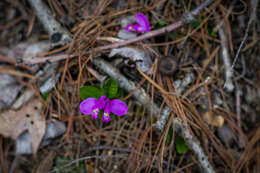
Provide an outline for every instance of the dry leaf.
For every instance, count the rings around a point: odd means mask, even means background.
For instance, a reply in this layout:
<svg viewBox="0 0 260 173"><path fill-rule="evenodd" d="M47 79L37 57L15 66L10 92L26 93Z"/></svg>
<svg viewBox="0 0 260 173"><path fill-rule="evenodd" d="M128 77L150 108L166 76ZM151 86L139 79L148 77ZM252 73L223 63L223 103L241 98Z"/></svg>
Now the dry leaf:
<svg viewBox="0 0 260 173"><path fill-rule="evenodd" d="M0 110L9 108L15 100L18 94L22 88L22 86L16 81L14 77L11 76L6 74L0 73L0 106Z"/></svg>
<svg viewBox="0 0 260 173"><path fill-rule="evenodd" d="M5 137L9 137L13 139L15 139L25 131L28 130L29 133L32 139L32 150L34 154L36 153L42 139L44 135L46 126L45 121L45 119L41 112L42 108L42 104L39 100L35 99L32 99L28 104L24 105L21 109L17 111L11 110L4 112L0 114L0 134L4 135Z"/></svg>
<svg viewBox="0 0 260 173"><path fill-rule="evenodd" d="M47 123L44 137L42 139L40 146L41 147L48 145L52 140L61 135L65 133L66 129L65 123L62 122L57 120L51 120L51 121ZM32 154L32 150L31 146L32 140L30 135L28 131L25 132L21 134L17 139L16 137L15 143L16 149L15 154L17 155L28 154Z"/></svg>
<svg viewBox="0 0 260 173"><path fill-rule="evenodd" d="M203 118L208 124L219 127L222 127L224 123L224 118L221 116L220 115L216 116L212 115L210 112L206 112L203 116Z"/></svg>
<svg viewBox="0 0 260 173"><path fill-rule="evenodd" d="M151 66L151 63L148 57L149 56L148 53L141 49L137 49L128 47L125 47L121 48L116 48L112 49L109 55L109 57L112 57L116 55L119 55L123 57L128 58L133 61L137 63L136 64L141 71L144 72L148 72Z"/></svg>

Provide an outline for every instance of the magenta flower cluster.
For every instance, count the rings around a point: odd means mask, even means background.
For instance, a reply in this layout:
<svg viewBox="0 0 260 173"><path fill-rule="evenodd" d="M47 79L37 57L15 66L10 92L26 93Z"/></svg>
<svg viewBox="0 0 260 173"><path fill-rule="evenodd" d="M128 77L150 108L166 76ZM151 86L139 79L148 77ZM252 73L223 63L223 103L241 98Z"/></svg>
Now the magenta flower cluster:
<svg viewBox="0 0 260 173"><path fill-rule="evenodd" d="M146 17L143 13L137 13L136 16L136 20L137 24L129 24L125 27L126 31L130 32L135 31L139 33L142 33L150 31L151 29L150 25Z"/></svg>
<svg viewBox="0 0 260 173"><path fill-rule="evenodd" d="M87 114L91 114L92 118L97 119L100 110L104 109L104 113L102 116L102 121L105 122L110 122L111 119L110 114L111 112L118 116L121 116L127 113L128 109L127 105L122 101L118 99L114 99L110 101L106 96L101 96L99 100L95 98L87 98L86 100L82 101L79 107L80 111L84 114L89 115Z"/></svg>

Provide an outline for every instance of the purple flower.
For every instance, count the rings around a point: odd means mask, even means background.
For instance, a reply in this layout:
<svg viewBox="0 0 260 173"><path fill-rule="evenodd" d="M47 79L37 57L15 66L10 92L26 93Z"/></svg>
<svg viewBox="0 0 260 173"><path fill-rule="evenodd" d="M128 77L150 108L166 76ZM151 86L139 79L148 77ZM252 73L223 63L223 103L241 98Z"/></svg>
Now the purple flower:
<svg viewBox="0 0 260 173"><path fill-rule="evenodd" d="M126 31L130 32L135 31L139 33L142 33L150 31L151 29L150 25L146 17L143 13L137 13L136 16L136 20L137 24L129 24L125 27Z"/></svg>
<svg viewBox="0 0 260 173"><path fill-rule="evenodd" d="M115 114L116 115L121 116L127 113L128 109L127 105L122 101L118 99L114 99L110 101L109 99L106 99L106 96L101 96L99 100L95 98L87 98L86 100L82 101L79 107L80 111L84 114L91 114L92 118L97 119L100 110L104 109L104 113L102 116L102 121L105 122L110 122L111 119L110 114L111 112Z"/></svg>

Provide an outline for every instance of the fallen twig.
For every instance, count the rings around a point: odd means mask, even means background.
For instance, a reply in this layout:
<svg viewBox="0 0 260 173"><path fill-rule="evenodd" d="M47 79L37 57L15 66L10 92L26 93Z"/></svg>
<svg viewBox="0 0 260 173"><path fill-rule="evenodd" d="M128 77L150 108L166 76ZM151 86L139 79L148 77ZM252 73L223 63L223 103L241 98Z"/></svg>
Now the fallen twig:
<svg viewBox="0 0 260 173"><path fill-rule="evenodd" d="M232 64L229 71L231 71L231 73L232 73L234 66L238 58L240 52L248 36L249 29L251 24L256 17L256 13L259 0L251 0L251 11L249 19L245 33L245 34L240 44L235 56ZM224 85L224 88L228 86L230 82L226 79L226 81Z"/></svg>
<svg viewBox="0 0 260 173"><path fill-rule="evenodd" d="M256 11L258 4L259 0L251 0L251 11L249 19L245 33L245 34L242 41L241 42L237 51L233 62L231 68L232 71L233 69L235 64L238 58L240 52L248 36L249 29L251 24L256 17Z"/></svg>
<svg viewBox="0 0 260 173"><path fill-rule="evenodd" d="M38 18L39 18L43 26L50 36L51 38L52 46L60 45L64 45L70 43L72 39L69 32L64 28L61 25L61 24L56 21L48 7L41 1L43 0L29 0L30 4L34 9Z"/></svg>
<svg viewBox="0 0 260 173"><path fill-rule="evenodd" d="M189 147L194 153L199 162L202 167L204 171L204 172L209 173L215 173L215 172L213 168L209 162L207 157L204 152L197 139L190 133L188 128L186 124L181 120L179 118L175 118L173 121L173 127L176 131L178 133L184 137L186 142Z"/></svg>
<svg viewBox="0 0 260 173"><path fill-rule="evenodd" d="M218 33L220 37L221 41L221 56L223 59L225 70L225 81L224 88L228 88L226 89L230 92L232 92L234 88L234 85L232 81L233 71L232 73L230 58L229 48L227 36L225 30L223 26L224 21L219 19L221 18L219 16L215 11L214 13L217 18L218 24ZM230 14L231 14L233 7L233 6L236 1L233 1L227 12L226 17L227 19Z"/></svg>
<svg viewBox="0 0 260 173"><path fill-rule="evenodd" d="M221 53L223 60L225 68L225 79L226 81L224 87L225 89L226 87L228 91L231 92L234 90L234 85L232 81L233 72L232 71L231 67L230 56L228 46L227 36L226 35L223 26L221 26L218 31L219 35L221 39Z"/></svg>

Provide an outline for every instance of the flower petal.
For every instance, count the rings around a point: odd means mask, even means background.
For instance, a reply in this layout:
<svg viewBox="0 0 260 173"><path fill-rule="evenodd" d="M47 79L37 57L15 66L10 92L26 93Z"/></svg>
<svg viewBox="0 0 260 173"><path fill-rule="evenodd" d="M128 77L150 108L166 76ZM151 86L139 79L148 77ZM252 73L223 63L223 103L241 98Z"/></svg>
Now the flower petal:
<svg viewBox="0 0 260 173"><path fill-rule="evenodd" d="M93 110L93 108L96 104L97 106L98 100L95 98L87 98L86 100L82 101L79 107L80 111L84 114L91 114Z"/></svg>
<svg viewBox="0 0 260 173"><path fill-rule="evenodd" d="M140 26L144 32L146 31L150 31L151 30L150 25L146 17L143 13L137 13L136 16L136 21Z"/></svg>
<svg viewBox="0 0 260 173"><path fill-rule="evenodd" d="M98 118L99 110L100 109L96 108L92 111L91 117L92 115L92 118L96 120ZM94 105L94 107L95 107L95 106Z"/></svg>
<svg viewBox="0 0 260 173"><path fill-rule="evenodd" d="M133 25L132 24L128 24L125 28L126 31L128 32L132 32L133 30L132 26L133 28Z"/></svg>
<svg viewBox="0 0 260 173"><path fill-rule="evenodd" d="M110 108L111 112L115 114L116 115L121 116L127 113L128 109L128 106L122 101L118 99L113 99L110 103Z"/></svg>
<svg viewBox="0 0 260 173"><path fill-rule="evenodd" d="M111 118L110 115L104 113L104 115L102 115L102 121L106 123L110 122Z"/></svg>
<svg viewBox="0 0 260 173"><path fill-rule="evenodd" d="M132 30L142 33L140 32L143 32L143 27L138 24L134 24L132 27Z"/></svg>
<svg viewBox="0 0 260 173"><path fill-rule="evenodd" d="M145 27L138 25L134 27L135 28L133 29L139 33L143 33L147 31L147 29Z"/></svg>
<svg viewBox="0 0 260 173"><path fill-rule="evenodd" d="M106 102L104 110L104 114L102 116L102 121L106 123L109 122L110 122L111 118L109 114L110 114L111 110L110 109L110 102L108 98L106 101Z"/></svg>
<svg viewBox="0 0 260 173"><path fill-rule="evenodd" d="M104 108L107 101L105 100L106 98L106 96L101 96L99 100L98 101L97 105L99 110L103 109Z"/></svg>

